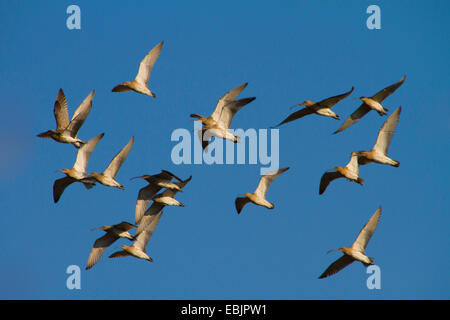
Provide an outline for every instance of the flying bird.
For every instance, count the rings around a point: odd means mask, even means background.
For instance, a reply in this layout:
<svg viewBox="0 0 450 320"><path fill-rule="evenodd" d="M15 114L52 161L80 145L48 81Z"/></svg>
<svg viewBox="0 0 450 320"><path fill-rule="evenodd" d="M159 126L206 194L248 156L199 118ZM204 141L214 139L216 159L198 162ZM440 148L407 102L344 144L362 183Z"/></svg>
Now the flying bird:
<svg viewBox="0 0 450 320"><path fill-rule="evenodd" d="M359 261L363 263L366 267L373 264L374 258L365 256L365 249L377 226L380 218L381 212L381 208L380 206L370 219L362 229L359 234L357 238L351 247L342 247L338 249L331 250L328 252L337 251L341 251L344 255L333 263L320 275L319 279L321 279L335 274L341 270L355 261Z"/></svg>
<svg viewBox="0 0 450 320"><path fill-rule="evenodd" d="M339 116L330 109L339 102L350 95L353 92L354 88L353 86L348 92L325 99L318 102L314 102L307 100L302 103L293 106L291 109L298 106L306 106L306 107L295 112L290 115L284 120L275 127L277 127L289 122L296 120L310 114L317 114L323 116L330 117L335 119L340 120Z"/></svg>
<svg viewBox="0 0 450 320"><path fill-rule="evenodd" d="M115 180L115 178L120 168L127 157L129 153L134 142L134 137L132 137L125 147L113 158L109 165L103 173L92 172L89 176L96 180L95 181L99 182L104 185L118 188L124 190L123 186Z"/></svg>
<svg viewBox="0 0 450 320"><path fill-rule="evenodd" d="M172 182L172 179L176 179L180 182L184 182L182 180L170 172L162 169L161 173L153 175L145 175L133 178L132 179L140 178L145 180L148 182L147 186L140 189L138 193L138 197L136 202L135 217L135 223L139 223L154 195L156 195L162 188L166 188L176 190L182 192L182 190L178 184Z"/></svg>
<svg viewBox="0 0 450 320"><path fill-rule="evenodd" d="M92 107L92 102L94 94L94 90L89 94L75 111L70 122L69 119L67 101L64 93L62 89L60 89L57 96L54 106L54 114L56 121L56 130L49 130L39 134L36 136L43 138L50 138L61 143L73 144L76 148L80 148L85 142L77 137L78 131L88 116Z"/></svg>
<svg viewBox="0 0 450 320"><path fill-rule="evenodd" d="M136 236L136 241L130 246L125 245L119 246L122 250L114 253L109 256L110 258L132 256L152 262L153 260L146 252L146 247L158 224L163 211L160 211L159 213L151 216L151 220L142 231L139 235Z"/></svg>
<svg viewBox="0 0 450 320"><path fill-rule="evenodd" d="M148 224L150 224L153 220L153 216L161 212L166 205L185 206L180 203L174 199L174 197L178 191L177 189L166 189L162 194L157 196L153 197L153 202L151 206L146 210L140 221L136 234L137 235L144 231ZM192 179L191 175L189 178L181 182L175 182L181 189L185 187L188 182Z"/></svg>
<svg viewBox="0 0 450 320"><path fill-rule="evenodd" d="M338 166L324 173L321 178L319 190L319 194L323 194L326 189L330 183L332 181L339 178L346 178L347 180L355 182L362 185L365 180L359 177L359 170L358 157L356 153L352 151L350 162L344 167Z"/></svg>
<svg viewBox="0 0 450 320"><path fill-rule="evenodd" d="M282 168L268 173L260 178L259 183L254 193L246 193L242 195L246 197L240 197L236 198L235 203L236 209L239 215L243 208L247 203L251 202L257 205L263 206L269 209L273 209L275 205L266 200L266 194L269 187L272 182L281 174L289 169L289 167L285 167L287 168Z"/></svg>
<svg viewBox="0 0 450 320"><path fill-rule="evenodd" d="M400 162L392 159L387 156L389 146L398 122L400 116L401 110L401 106L397 108L385 122L379 131L377 139L375 145L371 151L359 151L355 152L358 156L358 161L360 165L365 165L374 162L381 164L385 164L390 165L395 167L399 167Z"/></svg>
<svg viewBox="0 0 450 320"><path fill-rule="evenodd" d="M197 114L191 114L190 116L196 119L193 121L201 121L203 125L202 129L198 132L200 140L202 144L202 148L206 150L212 136L232 141L236 143L239 142L239 137L234 135L229 129L234 116L241 108L253 101L256 97L246 98L235 100L238 96L249 83L244 83L228 92L218 100L216 107L211 116L207 118Z"/></svg>
<svg viewBox="0 0 450 320"><path fill-rule="evenodd" d="M346 129L351 126L357 122L372 109L378 112L380 116L387 114L388 110L381 105L382 101L397 90L403 83L406 77L407 76L403 76L400 81L394 84L383 89L371 97L368 98L363 96L357 99L364 101L359 108L350 115L350 116L334 134L338 133Z"/></svg>
<svg viewBox="0 0 450 320"><path fill-rule="evenodd" d="M95 180L86 173L87 164L90 156L97 144L104 135L103 133L93 138L79 148L77 154L76 160L74 165L72 169L63 169L58 171L65 173L66 177L59 179L54 182L53 189L53 195L55 204L59 200L62 194L67 187L74 182L82 182L84 186L88 189L92 188L95 184Z"/></svg>
<svg viewBox="0 0 450 320"><path fill-rule="evenodd" d="M106 249L117 240L120 238L125 238L133 241L137 240L127 231L137 227L134 225L124 221L118 224L114 225L108 225L93 229L95 230L98 229L105 231L106 233L95 241L92 249L90 253L86 267L86 270L92 268L99 260L103 254Z"/></svg>
<svg viewBox="0 0 450 320"><path fill-rule="evenodd" d="M116 86L112 90L112 92L118 92L133 91L150 96L156 99L156 95L149 89L148 84L149 78L153 67L161 52L164 41L162 41L152 49L144 58L140 63L138 73L136 77L133 81L126 81Z"/></svg>

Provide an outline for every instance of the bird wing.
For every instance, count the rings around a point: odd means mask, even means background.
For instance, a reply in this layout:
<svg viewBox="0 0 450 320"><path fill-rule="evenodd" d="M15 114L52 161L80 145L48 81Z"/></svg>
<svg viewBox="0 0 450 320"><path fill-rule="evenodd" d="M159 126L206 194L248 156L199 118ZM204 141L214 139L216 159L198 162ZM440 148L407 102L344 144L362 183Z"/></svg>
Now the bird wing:
<svg viewBox="0 0 450 320"><path fill-rule="evenodd" d="M138 226L135 236L137 236L145 230L149 224L151 224L157 214L161 212L161 211L165 206L166 205L157 202L153 202L151 206L145 211L145 213L142 217Z"/></svg>
<svg viewBox="0 0 450 320"><path fill-rule="evenodd" d="M236 198L235 202L236 210L239 215L245 205L251 201L246 197L238 197L239 198Z"/></svg>
<svg viewBox="0 0 450 320"><path fill-rule="evenodd" d="M254 100L255 100L255 96L250 98L246 98L235 101L233 101L225 105L222 109L218 122L225 128L229 128L233 119L235 115L240 109Z"/></svg>
<svg viewBox="0 0 450 320"><path fill-rule="evenodd" d="M91 92L84 100L76 110L73 115L70 123L67 127L66 129L70 134L72 137L76 137L79 130L82 125L89 114L91 110L92 106L92 102L95 91L96 90L92 90Z"/></svg>
<svg viewBox="0 0 450 320"><path fill-rule="evenodd" d="M66 129L69 124L68 108L66 98L64 93L62 89L60 89L57 95L54 106L54 116L56 120L56 124L57 126L56 131L60 132Z"/></svg>
<svg viewBox="0 0 450 320"><path fill-rule="evenodd" d="M152 220L142 231L137 237L135 242L134 242L133 246L145 252L145 248L148 242L156 228L158 224L163 211L160 211L158 214L154 215Z"/></svg>
<svg viewBox="0 0 450 320"><path fill-rule="evenodd" d="M377 140L375 144L373 149L386 155L387 155L389 146L398 122L401 111L401 107L397 108L385 122L381 128L378 134Z"/></svg>
<svg viewBox="0 0 450 320"><path fill-rule="evenodd" d="M349 162L346 166L346 168L347 168L353 172L357 175L359 175L359 168L358 155L357 157L356 153L352 152L351 154L351 158Z"/></svg>
<svg viewBox="0 0 450 320"><path fill-rule="evenodd" d="M331 264L320 276L319 279L321 279L332 275L335 274L350 264L355 261L351 256L344 254L344 255Z"/></svg>
<svg viewBox="0 0 450 320"><path fill-rule="evenodd" d="M258 185L254 193L261 197L265 198L268 189L271 183L281 174L289 169L289 167L285 167L287 168L283 168L276 170L275 170L261 177Z"/></svg>
<svg viewBox="0 0 450 320"><path fill-rule="evenodd" d="M162 41L152 49L144 58L140 63L138 73L135 79L136 81L141 83L147 85L152 69L161 52L164 41Z"/></svg>
<svg viewBox="0 0 450 320"><path fill-rule="evenodd" d="M330 171L332 172L326 172L322 175L320 183L319 192L319 194L323 194L326 189L331 182L332 181L338 178L342 178L343 177L340 173L335 171Z"/></svg>
<svg viewBox="0 0 450 320"><path fill-rule="evenodd" d="M124 250L119 251L115 252L108 257L110 258L124 257L131 256L131 254L130 254L126 251Z"/></svg>
<svg viewBox="0 0 450 320"><path fill-rule="evenodd" d="M206 135L207 139L204 140L205 134L208 130L203 127L201 128L203 129L197 130L197 132L198 136L201 144L202 144L202 149L206 151L210 141L211 137L210 135Z"/></svg>
<svg viewBox="0 0 450 320"><path fill-rule="evenodd" d="M281 125L295 120L303 117L310 114L314 113L311 108L308 108L306 107L295 112L290 115L284 120L275 127L281 126Z"/></svg>
<svg viewBox="0 0 450 320"><path fill-rule="evenodd" d="M354 124L359 121L362 117L368 113L371 109L369 106L362 102L361 106L350 115L337 131L334 132L334 134L338 133L346 129Z"/></svg>
<svg viewBox="0 0 450 320"><path fill-rule="evenodd" d="M131 88L127 85L126 85L123 83L116 85L112 90L112 92L122 92L131 91Z"/></svg>
<svg viewBox="0 0 450 320"><path fill-rule="evenodd" d="M222 110L223 107L227 104L235 100L239 94L243 91L248 84L249 83L245 83L231 90L222 96L218 101L216 105L216 107L212 115L211 116L215 121L219 121Z"/></svg>
<svg viewBox="0 0 450 320"><path fill-rule="evenodd" d="M127 144L112 160L104 172L104 175L108 176L114 179L115 179L116 175L129 153L134 142L134 135Z"/></svg>
<svg viewBox="0 0 450 320"><path fill-rule="evenodd" d="M161 170L161 173L157 175L155 175L159 178L168 180L172 180L173 178L179 181L179 182L183 182L183 180L182 180L178 177L172 173L166 170Z"/></svg>
<svg viewBox="0 0 450 320"><path fill-rule="evenodd" d="M79 148L78 151L75 163L73 168L78 171L81 172L86 172L87 164L91 154L100 140L101 140L104 135L104 133L101 134L93 138Z"/></svg>
<svg viewBox="0 0 450 320"><path fill-rule="evenodd" d="M403 76L400 81L383 89L371 97L374 100L380 103L386 98L397 90L403 83L406 77L407 76Z"/></svg>
<svg viewBox="0 0 450 320"><path fill-rule="evenodd" d="M136 202L135 217L135 223L140 223L141 220L153 196L162 188L158 186L153 184L150 184L145 187L139 190L138 197Z"/></svg>
<svg viewBox="0 0 450 320"><path fill-rule="evenodd" d="M381 207L379 207L369 220L362 229L359 234L357 238L353 244L352 247L356 250L363 253L365 252L365 249L377 226L381 215Z"/></svg>
<svg viewBox="0 0 450 320"><path fill-rule="evenodd" d="M354 88L353 86L348 92L338 95L328 98L323 100L318 103L321 107L327 108L331 108L332 107L340 101L347 97L353 92Z"/></svg>
<svg viewBox="0 0 450 320"><path fill-rule="evenodd" d="M130 229L136 228L136 226L132 224L125 221L122 222L118 224L114 225L115 228L124 232L127 231L132 230Z"/></svg>
<svg viewBox="0 0 450 320"><path fill-rule="evenodd" d="M76 180L68 176L63 178L55 180L53 187L53 193L54 203L57 203L65 189L66 188L71 184L76 181Z"/></svg>
<svg viewBox="0 0 450 320"><path fill-rule="evenodd" d="M107 232L106 234L96 240L90 253L87 264L86 265L86 269L89 269L95 265L99 260L103 254L106 249L120 237L117 236L111 232Z"/></svg>

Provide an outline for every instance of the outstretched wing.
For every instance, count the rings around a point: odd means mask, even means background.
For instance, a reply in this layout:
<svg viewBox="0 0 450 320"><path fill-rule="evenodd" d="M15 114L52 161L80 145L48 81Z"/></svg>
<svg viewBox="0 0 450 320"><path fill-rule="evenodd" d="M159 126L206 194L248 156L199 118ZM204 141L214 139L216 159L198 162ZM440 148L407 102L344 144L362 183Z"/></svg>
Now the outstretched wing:
<svg viewBox="0 0 450 320"><path fill-rule="evenodd" d="M343 256L334 262L320 275L319 279L321 279L332 275L335 274L341 270L355 261L352 257L344 254Z"/></svg>
<svg viewBox="0 0 450 320"><path fill-rule="evenodd" d="M359 234L357 238L353 244L352 247L356 250L363 253L365 252L365 249L375 230L378 224L381 214L381 207L379 207L369 220L362 229Z"/></svg>
<svg viewBox="0 0 450 320"><path fill-rule="evenodd" d="M140 189L136 203L135 216L135 223L140 223L141 220L144 215L145 212L154 195L162 188L158 186L153 184L150 184L145 187L141 189Z"/></svg>
<svg viewBox="0 0 450 320"><path fill-rule="evenodd" d="M163 211L161 211L157 214L152 216L152 220L142 231L136 238L136 240L133 245L134 246L139 249L140 249L145 252L145 248L149 240L153 234L159 222L160 218L163 213Z"/></svg>
<svg viewBox="0 0 450 320"><path fill-rule="evenodd" d="M346 120L337 131L334 132L334 134L338 133L348 128L360 120L363 116L367 114L371 109L369 106L364 103L362 103L360 107L351 114L349 118L346 119Z"/></svg>
<svg viewBox="0 0 450 320"><path fill-rule="evenodd" d="M304 108L295 112L290 115L284 120L275 127L277 127L289 122L296 120L310 114L314 113L311 108Z"/></svg>
<svg viewBox="0 0 450 320"><path fill-rule="evenodd" d="M62 89L60 89L57 95L57 97L54 106L54 114L56 121L57 126L56 131L60 132L66 129L69 124L68 108L66 98Z"/></svg>
<svg viewBox="0 0 450 320"><path fill-rule="evenodd" d="M135 80L143 84L147 85L152 69L161 52L164 41L162 41L152 49L144 58L140 63L139 70Z"/></svg>
<svg viewBox="0 0 450 320"><path fill-rule="evenodd" d="M235 201L235 206L238 214L240 214L240 213L245 205L251 201L246 197L237 197Z"/></svg>
<svg viewBox="0 0 450 320"><path fill-rule="evenodd" d="M111 177L115 180L116 175L129 153L134 142L134 135L127 144L112 160L109 165L104 172L105 175Z"/></svg>
<svg viewBox="0 0 450 320"><path fill-rule="evenodd" d="M66 188L71 184L76 181L76 180L70 177L66 177L59 179L55 180L53 187L53 193L54 203L57 203L65 189Z"/></svg>
<svg viewBox="0 0 450 320"><path fill-rule="evenodd" d="M323 194L330 183L335 179L343 177L339 172L331 171L332 172L327 172L322 175L320 183L319 191L319 195Z"/></svg>
<svg viewBox="0 0 450 320"><path fill-rule="evenodd" d="M84 100L76 110L73 115L70 123L67 127L66 129L70 134L70 136L75 137L76 137L78 132L80 128L91 111L93 98L95 91L96 90L92 90L91 92Z"/></svg>
<svg viewBox="0 0 450 320"><path fill-rule="evenodd" d="M238 96L245 88L248 84L249 83L245 83L231 90L222 96L218 101L216 105L216 107L212 115L211 116L215 121L219 121L222 110L223 107L227 104L235 100Z"/></svg>
<svg viewBox="0 0 450 320"><path fill-rule="evenodd" d="M104 135L104 133L101 134L93 138L79 148L78 151L75 163L73 167L76 170L80 172L86 172L88 161L92 152L95 148L98 143L102 138Z"/></svg>
<svg viewBox="0 0 450 320"><path fill-rule="evenodd" d="M89 269L95 265L99 260L103 254L106 249L119 238L119 237L114 234L110 232L109 232L104 235L96 240L90 253L87 264L86 265L86 270Z"/></svg>
<svg viewBox="0 0 450 320"><path fill-rule="evenodd" d="M376 143L373 149L386 155L387 155L389 146L398 122L401 111L401 107L397 108L385 122L379 131Z"/></svg>
<svg viewBox="0 0 450 320"><path fill-rule="evenodd" d="M321 107L327 108L331 108L332 107L340 101L347 97L353 92L354 88L353 86L348 92L338 95L328 98L323 100L318 103Z"/></svg>
<svg viewBox="0 0 450 320"><path fill-rule="evenodd" d="M403 76L400 81L383 89L371 97L374 100L380 103L386 98L397 90L403 83L406 77L407 76Z"/></svg>
<svg viewBox="0 0 450 320"><path fill-rule="evenodd" d="M255 100L255 96L250 98L246 98L231 102L225 105L222 109L218 122L225 128L229 128L233 119L235 115L240 109L254 100Z"/></svg>
<svg viewBox="0 0 450 320"><path fill-rule="evenodd" d="M256 189L254 193L261 197L265 198L268 189L271 183L281 174L289 169L289 167L285 167L287 168L282 168L271 172L263 176L262 176Z"/></svg>

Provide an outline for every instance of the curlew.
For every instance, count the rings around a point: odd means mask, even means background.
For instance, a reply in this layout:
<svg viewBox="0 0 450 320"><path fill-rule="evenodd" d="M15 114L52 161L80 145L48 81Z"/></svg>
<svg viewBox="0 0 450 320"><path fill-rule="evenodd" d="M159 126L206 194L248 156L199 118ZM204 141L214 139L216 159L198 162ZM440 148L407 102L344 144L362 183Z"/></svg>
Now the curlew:
<svg viewBox="0 0 450 320"><path fill-rule="evenodd" d="M62 194L67 187L74 182L82 182L84 186L88 189L92 188L95 184L95 180L91 177L87 175L86 170L89 158L92 152L100 140L104 135L103 133L93 138L79 148L77 154L76 160L74 165L72 169L64 169L58 171L65 173L66 177L59 179L54 182L53 189L53 195L55 204L59 200Z"/></svg>
<svg viewBox="0 0 450 320"><path fill-rule="evenodd" d="M182 192L182 190L179 185L171 181L173 178L181 182L183 181L173 174L166 170L162 170L161 173L153 175L145 175L133 178L132 179L138 178L145 179L149 184L145 187L140 189L138 193L138 197L136 202L135 217L135 223L139 223L147 208L153 197L163 188L173 189Z"/></svg>
<svg viewBox="0 0 450 320"><path fill-rule="evenodd" d="M403 83L406 77L407 76L403 76L400 81L383 89L371 97L365 97L355 98L364 101L359 108L350 115L350 116L334 134L338 133L346 129L351 126L357 122L365 115L370 111L373 110L377 111L381 116L387 114L388 110L381 105L382 101L397 90Z"/></svg>
<svg viewBox="0 0 450 320"><path fill-rule="evenodd" d="M221 97L218 101L215 109L211 116L207 118L197 114L191 114L190 116L196 119L193 121L201 121L203 125L202 129L198 132L200 140L202 144L202 148L206 150L212 136L232 141L236 143L239 142L239 137L234 135L229 129L234 116L241 108L253 101L256 97L246 98L235 100L238 96L249 83L245 83L231 90Z"/></svg>
<svg viewBox="0 0 450 320"><path fill-rule="evenodd" d="M340 120L339 116L330 109L336 104L350 95L353 92L354 88L353 86L348 92L325 99L318 102L314 102L307 100L302 103L293 106L291 109L298 106L305 106L305 108L299 110L291 114L287 118L274 127L277 127L289 122L296 120L310 114L317 114L323 116L330 117L335 119Z"/></svg>
<svg viewBox="0 0 450 320"><path fill-rule="evenodd" d="M134 142L134 137L132 137L125 147L114 157L108 166L103 173L92 172L89 176L93 178L96 181L106 186L115 187L124 190L123 186L115 180L115 178L120 168L127 157L129 153Z"/></svg>
<svg viewBox="0 0 450 320"><path fill-rule="evenodd" d="M133 81L126 81L116 86L112 90L112 92L120 92L133 91L150 96L156 99L156 95L149 89L148 84L149 78L153 67L160 54L164 41L162 41L152 49L144 58L140 63L138 73L136 77Z"/></svg>
<svg viewBox="0 0 450 320"><path fill-rule="evenodd" d="M128 239L132 241L136 240L128 231L137 226L124 221L120 223L115 225L108 225L93 229L95 230L99 229L105 231L106 233L95 241L90 253L86 266L86 270L92 268L99 260L103 254L106 249L117 240L120 238L124 238Z"/></svg>
<svg viewBox="0 0 450 320"><path fill-rule="evenodd" d="M354 152L358 155L358 161L360 165L365 165L374 162L381 164L385 164L390 165L395 167L399 167L400 162L392 159L387 156L389 146L398 122L400 116L401 110L401 106L397 108L385 122L379 131L377 139L375 144L371 151L358 151Z"/></svg>
<svg viewBox="0 0 450 320"><path fill-rule="evenodd" d="M109 256L111 258L120 257L133 256L137 258L146 260L151 262L154 260L146 253L146 247L158 224L163 211L160 211L159 213L151 216L151 220L136 238L135 242L131 246L123 245L119 247L123 250L114 253Z"/></svg>
<svg viewBox="0 0 450 320"><path fill-rule="evenodd" d="M174 199L174 197L178 191L177 189L166 189L162 194L157 196L153 197L153 202L151 206L146 210L144 214L140 220L138 228L135 235L139 235L147 226L149 224L153 221L153 216L161 212L166 205L185 206L180 203ZM181 182L175 182L182 190L192 178L192 175L189 178Z"/></svg>
<svg viewBox="0 0 450 320"><path fill-rule="evenodd" d="M281 168L282 169L275 170L265 175L260 178L259 183L254 193L246 193L242 195L246 197L240 197L236 198L235 203L235 207L239 215L243 208L247 203L251 202L257 205L265 207L269 209L274 209L274 204L266 200L266 194L269 187L272 182L281 174L289 169L289 167Z"/></svg>
<svg viewBox="0 0 450 320"><path fill-rule="evenodd" d="M85 142L77 137L78 132L85 120L89 114L92 107L92 102L94 94L94 90L89 94L75 111L70 122L69 119L67 101L62 89L60 89L57 96L54 106L54 114L56 121L56 130L49 130L39 134L36 136L43 138L49 138L61 143L72 144L77 148L80 148Z"/></svg>
<svg viewBox="0 0 450 320"><path fill-rule="evenodd" d="M359 170L358 157L356 153L352 151L351 158L348 164L344 167L338 166L324 173L321 178L319 190L319 194L323 194L326 189L330 183L332 181L339 178L346 178L347 180L355 182L362 185L365 180L359 177Z"/></svg>
<svg viewBox="0 0 450 320"><path fill-rule="evenodd" d="M379 207L366 224L362 229L359 234L357 238L351 247L342 247L337 249L331 250L328 252L337 251L341 251L344 255L333 263L320 275L319 279L321 279L335 274L341 270L355 261L359 261L363 263L366 267L373 264L374 258L365 255L365 249L377 226L380 218L381 212L381 207Z"/></svg>

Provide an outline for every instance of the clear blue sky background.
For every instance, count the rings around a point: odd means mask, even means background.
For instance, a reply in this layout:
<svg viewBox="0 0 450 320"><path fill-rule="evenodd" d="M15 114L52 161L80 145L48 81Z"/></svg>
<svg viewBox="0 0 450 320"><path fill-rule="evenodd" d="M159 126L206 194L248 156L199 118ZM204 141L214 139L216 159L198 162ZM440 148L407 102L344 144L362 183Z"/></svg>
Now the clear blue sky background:
<svg viewBox="0 0 450 320"><path fill-rule="evenodd" d="M269 1L177 2L145 1L109 2L75 1L0 1L0 102L2 113L0 124L1 167L0 186L0 299L30 299L450 299L448 167L450 118L449 69L450 8L449 1L291 1L280 4ZM321 175L328 169L348 163L350 151L370 149L384 120L372 111L356 125L337 135L331 135L343 121L311 115L280 128L280 166L292 168L273 183L266 198L275 204L275 210L249 205L237 216L233 202L238 193L253 192L258 182L260 165L176 165L171 162L171 132L178 127L192 130L189 113L211 114L219 97L241 83L250 82L241 97L257 96L256 100L241 110L231 125L235 128L268 128L288 116L290 106L306 99L318 100L356 88L352 96L370 95L408 75L404 85L383 103L391 112L400 105L404 107L389 152L402 165L398 168L373 164L361 168L360 175L367 181L363 187L339 179L321 196L317 193ZM132 258L112 259L107 258L124 240L115 243L92 270L83 270L93 243L103 232L90 229L126 220L133 222L137 191L146 184L129 178L146 173L156 173L165 168L184 178L193 175L191 183L176 197L187 206L167 208L147 249L154 263ZM36 134L54 127L53 104L59 87L65 90L71 114L92 89L96 89L91 113L78 134L85 141L104 131L105 135L90 158L88 171L101 171L134 134L136 141L117 178L127 189L123 191L99 185L88 192L80 183L68 187L57 205L52 202L52 182L63 176L55 170L72 167L77 150L71 146L37 138ZM367 290L367 275L361 263L355 263L331 278L316 279L341 253L326 254L327 250L349 245L379 205L384 207L380 223L366 251L381 268L381 290ZM150 80L156 99L134 93L111 93L112 86L134 78L143 55L163 39L165 43ZM72 3L81 6L81 31L66 29L66 8ZM81 290L67 290L65 269L72 264L81 266ZM381 30L366 29L366 8L373 3L381 6ZM361 104L348 97L332 109L344 119Z"/></svg>

